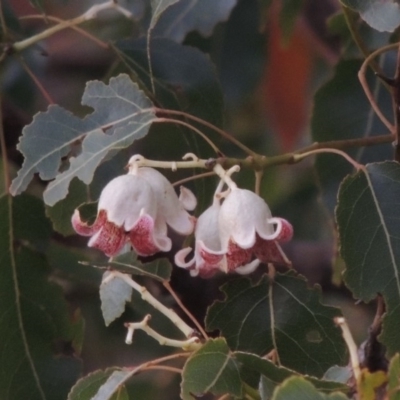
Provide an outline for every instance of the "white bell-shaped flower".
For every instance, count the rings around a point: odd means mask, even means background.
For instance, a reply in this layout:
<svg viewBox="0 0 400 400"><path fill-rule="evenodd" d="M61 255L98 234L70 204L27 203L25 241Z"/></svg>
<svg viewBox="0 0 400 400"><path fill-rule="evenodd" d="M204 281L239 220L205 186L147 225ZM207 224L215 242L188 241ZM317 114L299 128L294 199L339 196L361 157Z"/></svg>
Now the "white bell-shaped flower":
<svg viewBox="0 0 400 400"><path fill-rule="evenodd" d="M221 268L225 252L221 251L221 246L219 234L218 217L220 209L220 200L214 196L213 204L205 211L201 214L196 223L195 236L195 244L194 257L189 261L185 263L185 257L191 252L192 248L188 247L177 252L175 256L175 264L190 271L191 276L199 276L206 278L213 276Z"/></svg>
<svg viewBox="0 0 400 400"><path fill-rule="evenodd" d="M182 187L179 199L169 181L159 172L151 168L133 166L130 170L128 174L115 178L105 186L100 196L96 221L90 226L81 220L80 213L76 209L72 217L72 224L76 232L85 236L92 236L87 245L100 249L108 256L113 256L119 253L126 243L130 243L138 255L145 256L152 255L160 251L169 251L173 245L167 234L167 224L178 233L186 235L192 233L196 219L187 213L186 209L193 209L196 205L196 197L187 189Z"/></svg>
<svg viewBox="0 0 400 400"><path fill-rule="evenodd" d="M181 192L179 199L171 183L159 172L153 168L141 167L136 169L132 169L131 173L144 178L151 187L156 198L157 204L157 211L159 218L163 220L175 231L183 235L187 235L193 232L195 219L187 213L186 210L192 211L196 207L197 201L195 196L189 189L182 187L180 188Z"/></svg>
<svg viewBox="0 0 400 400"><path fill-rule="evenodd" d="M139 255L147 256L160 251L169 251L172 245L171 240L166 236L166 232L156 223L157 205L156 198L151 187L144 178L128 174L115 178L106 185L101 194L98 205L98 214L96 220L92 226L88 226L85 222L81 221L79 211L75 210L72 219L72 224L77 233L87 236L92 236L88 243L89 247L94 247L103 251L106 255L111 256L118 254L126 243L130 241L132 246Z"/></svg>
<svg viewBox="0 0 400 400"><path fill-rule="evenodd" d="M236 253L241 254L244 260L249 251L260 262L284 265L289 265L290 263L281 249L278 243L288 241L292 238L293 232L292 225L284 219L272 217L270 209L263 199L255 193L245 189L241 189L234 187L226 197L219 214L219 222L221 246L222 250L227 249L229 258L230 249L234 248ZM235 270L240 273L248 273L253 268L239 265L234 262L228 264L228 271ZM254 269L257 265L253 262Z"/></svg>
<svg viewBox="0 0 400 400"><path fill-rule="evenodd" d="M193 260L185 262L185 258L190 252L192 248L185 248L178 252L175 257L176 266L189 269L192 276L200 276L206 278L213 275L219 270L226 273L235 272L242 274L248 274L255 270L261 262L285 265L290 264L277 242L290 240L293 233L292 225L286 220L279 218L273 218L267 205L262 198L249 190L238 189L236 185L232 185L221 206L220 193L221 187L217 188L213 203L198 219L195 234L195 248Z"/></svg>

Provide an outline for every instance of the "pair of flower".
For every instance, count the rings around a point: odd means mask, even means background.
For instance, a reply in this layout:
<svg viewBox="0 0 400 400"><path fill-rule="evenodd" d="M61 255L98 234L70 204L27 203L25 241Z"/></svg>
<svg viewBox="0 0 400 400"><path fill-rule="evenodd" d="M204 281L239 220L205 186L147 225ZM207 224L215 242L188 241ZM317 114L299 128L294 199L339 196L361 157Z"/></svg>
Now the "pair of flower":
<svg viewBox="0 0 400 400"><path fill-rule="evenodd" d="M210 277L218 271L246 274L254 271L261 262L277 264L289 264L277 241L288 241L292 236L293 230L289 222L280 218L273 218L267 204L257 195L249 190L239 189L231 179L229 174L224 174L215 194L213 203L197 220L187 212L193 210L196 205L196 198L190 190L182 187L179 198L168 180L159 172L151 168L138 166L138 158L134 156L130 161L128 174L115 178L103 189L99 201L97 218L91 226L81 220L79 211L75 210L72 219L72 224L76 232L85 236L91 236L88 245L101 250L108 256L118 255L128 242L139 256L150 256L160 251L167 252L172 248L172 241L167 235L167 225L180 234L187 235L191 234L195 227L195 247L193 259L185 263L186 256L191 252L191 248L182 249L175 256L176 265L189 270L192 276ZM228 192L220 193L225 183L229 186Z"/></svg>
<svg viewBox="0 0 400 400"><path fill-rule="evenodd" d="M206 278L213 276L218 270L226 273L235 272L242 274L248 274L252 272L259 266L260 262L282 265L291 265L278 243L290 240L293 234L293 228L289 222L281 218L273 218L269 208L262 198L249 190L238 188L235 183L228 179L226 181L222 180L215 193L212 205L199 216L196 224L194 257L186 263L185 258L192 251L190 247L180 250L175 256L176 265L183 268L189 269L192 276L199 276ZM224 183L228 183L229 189L224 193L220 192Z"/></svg>

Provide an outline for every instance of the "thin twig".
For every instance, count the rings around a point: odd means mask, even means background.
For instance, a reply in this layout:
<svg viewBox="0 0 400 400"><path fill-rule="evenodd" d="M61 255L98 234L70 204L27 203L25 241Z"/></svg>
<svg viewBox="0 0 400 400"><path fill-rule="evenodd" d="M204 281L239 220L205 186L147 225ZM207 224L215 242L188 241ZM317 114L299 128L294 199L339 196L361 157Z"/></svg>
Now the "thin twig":
<svg viewBox="0 0 400 400"><path fill-rule="evenodd" d="M390 123L381 111L369 87L366 77L366 71L368 67L374 58L379 55L388 51L399 48L399 43L395 43L382 47L375 51L370 54L364 61L359 71L358 75L360 82L369 101L372 107L377 115L384 125L388 128L389 132L395 133L395 128L392 123Z"/></svg>
<svg viewBox="0 0 400 400"><path fill-rule="evenodd" d="M69 28L77 32L91 40L97 44L101 47L105 49L109 49L110 47L107 43L97 38L93 35L81 28L77 26L70 26ZM48 21L59 23L64 23L67 21L60 18L53 16L45 15L47 16L36 14L38 15L31 15L23 16L19 18L20 20L41 19L50 20Z"/></svg>
<svg viewBox="0 0 400 400"><path fill-rule="evenodd" d="M201 124L213 130L219 134L226 139L230 141L249 155L255 157L259 156L259 154L255 152L243 144L238 140L225 131L217 127L211 123L200 118L189 114L182 111L166 109L156 108L156 112L161 113L165 113L171 115L179 115L185 117Z"/></svg>
<svg viewBox="0 0 400 400"><path fill-rule="evenodd" d="M101 4L97 4L93 6L80 16L62 22L24 40L16 42L12 45L12 50L15 52L20 52L38 42L47 38L60 31L80 24L90 20L96 18L98 13L101 11L109 9L114 9L118 11L127 17L131 17L131 13L127 10L120 6L113 0L110 0Z"/></svg>
<svg viewBox="0 0 400 400"><path fill-rule="evenodd" d="M150 366L144 369L145 371L152 370L158 370L167 371L175 373L182 374L183 373L183 369L178 368L170 366L160 365L153 365L155 366Z"/></svg>
<svg viewBox="0 0 400 400"><path fill-rule="evenodd" d="M168 281L163 281L163 285L168 291L174 299L175 301L178 305L191 320L195 325L198 329L205 339L209 339L207 334L199 322L193 315L184 305L178 296L172 288Z"/></svg>
<svg viewBox="0 0 400 400"><path fill-rule="evenodd" d="M359 30L355 23L355 19L353 17L352 12L348 7L341 4L346 23L349 30L351 34L352 38L361 52L366 59L371 53L359 32ZM371 59L370 66L376 74L383 75L383 72L381 68L378 63ZM389 87L385 82L384 84L388 89ZM357 13L357 17L360 17Z"/></svg>
<svg viewBox="0 0 400 400"><path fill-rule="evenodd" d="M255 172L255 193L258 195L260 195L260 192L262 180L264 172L263 170L258 170L256 171Z"/></svg>
<svg viewBox="0 0 400 400"><path fill-rule="evenodd" d="M294 162L297 162L303 160L303 159L312 155L323 153L330 153L337 154L341 156L347 160L356 170L363 168L362 164L360 164L357 162L351 157L348 154L341 150L337 149L325 148L327 149L320 149L312 150L308 152L297 155L294 156Z"/></svg>
<svg viewBox="0 0 400 400"><path fill-rule="evenodd" d="M8 162L8 157L7 153L5 137L3 121L2 104L1 97L0 99L0 139L1 153L3 168L4 180L5 188L5 192L8 194L11 181Z"/></svg>
<svg viewBox="0 0 400 400"><path fill-rule="evenodd" d="M6 40L8 32L7 29L6 21L5 21L3 8L4 2L2 1L0 1L0 22L2 27L3 35L3 40Z"/></svg>
<svg viewBox="0 0 400 400"><path fill-rule="evenodd" d="M362 376L360 366L358 355L357 345L356 345L352 336L349 328L344 318L342 317L336 317L334 320L337 325L341 328L343 337L349 351L350 357L353 373L357 383L357 386L360 387L361 383ZM358 393L362 393L359 390Z"/></svg>
<svg viewBox="0 0 400 400"><path fill-rule="evenodd" d="M107 277L106 279L112 279L112 276L121 278L123 280L141 295L142 299L150 304L159 311L163 314L184 334L186 338L191 338L195 332L193 328L188 325L172 310L166 307L154 297L150 293L146 288L136 283L129 275L116 271L112 271Z"/></svg>
<svg viewBox="0 0 400 400"><path fill-rule="evenodd" d="M397 57L397 62L395 75L394 79L393 96L394 111L395 119L395 131L396 135L395 150L395 160L399 162L400 160L400 108L399 110L400 104L400 48L398 48Z"/></svg>
<svg viewBox="0 0 400 400"><path fill-rule="evenodd" d="M33 81L39 90L40 92L48 103L49 104L55 104L55 103L51 96L45 88L26 63L22 56L18 55L17 54L17 58L21 64L21 65L25 71Z"/></svg>
<svg viewBox="0 0 400 400"><path fill-rule="evenodd" d="M173 183L172 182L172 186L179 186L185 183L198 179L203 179L203 178L215 176L215 174L212 170L212 172L207 172L198 174L185 178L182 179Z"/></svg>
<svg viewBox="0 0 400 400"><path fill-rule="evenodd" d="M203 138L210 146L217 155L221 155L222 153L216 145L202 132L198 129L191 125L183 121L175 119L167 118L158 118L153 121L155 123L171 123L184 126L189 129L193 131Z"/></svg>
<svg viewBox="0 0 400 400"><path fill-rule="evenodd" d="M155 86L153 72L151 58L150 42L151 40L151 32L152 28L150 27L147 32L146 39L146 51L148 66L149 70L149 74L151 85L151 90L154 97L156 95L155 90Z"/></svg>
<svg viewBox="0 0 400 400"><path fill-rule="evenodd" d="M202 345L199 338L195 336L193 336L185 340L178 340L169 338L162 335L157 332L148 325L151 318L151 314L147 314L141 322L135 322L125 323L125 326L128 330L126 338L126 344L132 344L132 340L134 332L136 329L142 330L148 334L151 337L158 341L160 345L181 348L185 350L195 350L199 349Z"/></svg>

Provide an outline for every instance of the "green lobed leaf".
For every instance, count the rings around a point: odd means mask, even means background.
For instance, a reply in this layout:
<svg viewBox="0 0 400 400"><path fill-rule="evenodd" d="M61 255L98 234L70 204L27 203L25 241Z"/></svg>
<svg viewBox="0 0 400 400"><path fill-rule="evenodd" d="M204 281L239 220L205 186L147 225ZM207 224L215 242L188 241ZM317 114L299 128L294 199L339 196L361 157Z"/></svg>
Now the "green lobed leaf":
<svg viewBox="0 0 400 400"><path fill-rule="evenodd" d="M106 156L130 145L133 141L146 135L152 122L155 117L151 102L138 87L131 81L127 75L122 74L117 77L110 79L109 86L97 80L88 82L82 98L82 104L92 107L95 111L81 120L59 106L50 106L47 111L37 114L30 125L25 127L18 148L26 157L16 179L12 183L10 191L13 195L21 193L27 186L37 171L43 180L55 179L50 183L44 193L45 203L52 206L67 195L70 182L74 177L78 177L81 181L87 184L91 182L96 169ZM59 174L61 160L71 152L76 151L75 146L82 140L79 156L69 158L69 167Z"/></svg>
<svg viewBox="0 0 400 400"><path fill-rule="evenodd" d="M148 263L143 263L139 261L136 254L132 251L118 256L103 264L97 263L93 266L103 268L111 268L123 273L146 276L161 281L169 281L172 271L172 266L167 258L160 258Z"/></svg>
<svg viewBox="0 0 400 400"><path fill-rule="evenodd" d="M229 282L220 288L225 293L225 300L214 303L209 309L206 319L206 326L208 330L218 329L226 339L231 349L254 353L263 356L275 349L283 366L315 376L322 376L326 370L333 364L341 364L345 362L345 348L340 331L333 322L334 317L340 315L340 310L320 304L320 290L307 288L305 279L295 276L292 271L284 275L278 274L272 279L265 277L253 286L248 279L240 279Z"/></svg>
<svg viewBox="0 0 400 400"><path fill-rule="evenodd" d="M22 215L13 211L13 198L4 195L0 199L0 266L0 398L10 400L30 399L55 400L64 400L70 388L79 376L81 366L80 362L74 355L75 350L72 346L76 339L76 335L81 335L79 326L71 323L61 289L48 282L49 269L43 256L22 246L15 252L14 247L13 227L22 225L22 221L17 221Z"/></svg>
<svg viewBox="0 0 400 400"><path fill-rule="evenodd" d="M272 400L339 400L346 400L349 398L347 396L341 393L324 394L320 392L309 382L303 378L297 377L291 377L284 382L281 386L276 389L272 397Z"/></svg>
<svg viewBox="0 0 400 400"><path fill-rule="evenodd" d="M321 142L335 140L362 138L387 134L387 129L377 118L368 101L358 80L357 75L361 65L361 61L355 60L340 61L336 68L333 78L319 89L314 98L314 107L312 119L312 133L313 141ZM337 193L340 183L346 175L352 171L351 165L340 156L332 154L317 155L315 165L325 204L332 213L336 205ZM363 163L379 161L392 157L393 150L390 144L367 148L349 149L348 153L358 162ZM375 98L379 107L389 119L392 112L391 98L379 80L378 81L368 72L368 80L371 89L375 94ZM389 67L389 58L384 67Z"/></svg>
<svg viewBox="0 0 400 400"><path fill-rule="evenodd" d="M286 368L278 366L266 359L250 353L236 352L234 354L236 360L245 368L251 371L256 372L259 374L261 381L261 389L265 398L270 398L275 388L288 378L292 376L300 376L296 372ZM348 386L335 382L322 379L322 380L307 376L303 376L306 380L310 382L318 389L326 393L330 393L336 391L348 392Z"/></svg>
<svg viewBox="0 0 400 400"><path fill-rule="evenodd" d="M398 338L398 333L400 329L400 309L398 305L400 301L400 222L398 218L400 214L400 205L398 201L400 194L400 165L394 161L367 165L366 170L361 170L345 179L340 188L338 206L336 212L336 217L339 231L340 251L346 265L344 276L344 281L355 297L367 302L373 299L379 294L383 295L386 305L386 312L383 319L383 328L379 339L386 345L389 355L400 351L400 344Z"/></svg>
<svg viewBox="0 0 400 400"><path fill-rule="evenodd" d="M400 400L400 355L396 354L392 359L390 362L388 376L389 380L387 389L388 391L389 396L389 400Z"/></svg>
<svg viewBox="0 0 400 400"><path fill-rule="evenodd" d="M116 368L109 368L105 370L99 370L95 371L80 379L77 382L71 390L68 396L67 400L91 400L98 392L101 386L106 383L109 377L115 372L120 370ZM118 388L118 392L108 398L112 400L129 400L128 393L123 385Z"/></svg>
<svg viewBox="0 0 400 400"><path fill-rule="evenodd" d="M400 4L395 0L384 0L386 1L378 0L340 0L342 4L360 13L360 15L370 26L379 31L393 32L400 24Z"/></svg>
<svg viewBox="0 0 400 400"><path fill-rule="evenodd" d="M124 312L126 303L131 301L133 288L120 278L115 276L111 279L107 279L112 272L106 271L103 276L103 280L100 286L100 290L101 308L104 319L107 326L117 318Z"/></svg>
<svg viewBox="0 0 400 400"><path fill-rule="evenodd" d="M184 400L193 400L193 395L200 396L207 393L211 393L215 395L221 395L227 393L241 398L243 390L239 372L239 367L232 355L224 339L220 338L217 339L211 339L205 343L202 347L191 355L185 364L182 377L181 390L181 398Z"/></svg>
<svg viewBox="0 0 400 400"><path fill-rule="evenodd" d="M204 36L211 36L214 28L219 22L226 21L238 0L220 0L217 2L214 0L181 0L167 9L158 21L154 29L154 35L174 40L178 42L182 42L188 33L192 31L198 31Z"/></svg>

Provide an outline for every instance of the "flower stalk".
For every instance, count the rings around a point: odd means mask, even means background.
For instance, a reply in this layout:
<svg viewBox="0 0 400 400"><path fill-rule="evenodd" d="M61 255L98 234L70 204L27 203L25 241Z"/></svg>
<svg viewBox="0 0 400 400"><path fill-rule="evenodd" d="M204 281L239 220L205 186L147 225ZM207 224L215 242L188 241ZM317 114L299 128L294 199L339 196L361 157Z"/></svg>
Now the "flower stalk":
<svg viewBox="0 0 400 400"><path fill-rule="evenodd" d="M138 329L142 330L159 342L160 345L164 345L172 347L182 348L183 350L190 351L195 351L201 347L200 339L198 337L194 336L182 341L168 338L160 334L150 327L148 324L152 316L149 313L141 322L131 323L126 323L125 326L128 330L126 338L126 344L132 344L133 335L135 330Z"/></svg>
<svg viewBox="0 0 400 400"><path fill-rule="evenodd" d="M154 297L151 294L146 288L140 285L132 279L129 275L122 273L118 271L112 271L109 276L118 277L123 280L141 295L141 298L163 314L184 334L186 338L190 339L195 338L195 330L185 323L173 310L166 307Z"/></svg>

